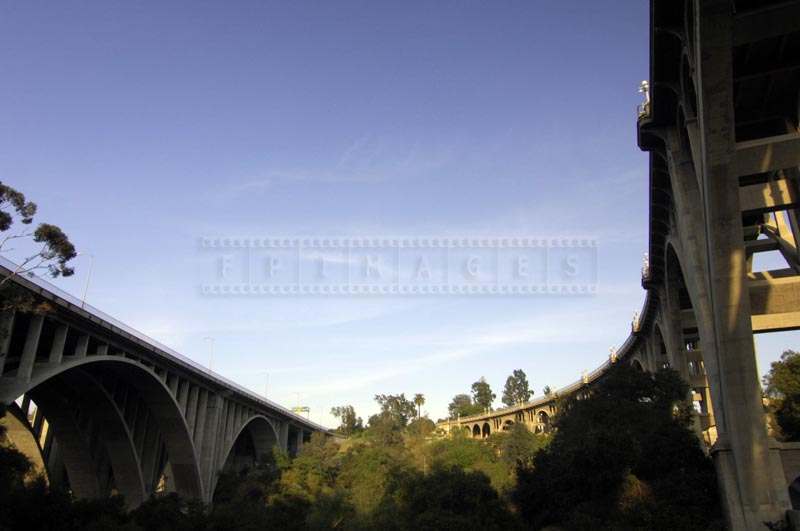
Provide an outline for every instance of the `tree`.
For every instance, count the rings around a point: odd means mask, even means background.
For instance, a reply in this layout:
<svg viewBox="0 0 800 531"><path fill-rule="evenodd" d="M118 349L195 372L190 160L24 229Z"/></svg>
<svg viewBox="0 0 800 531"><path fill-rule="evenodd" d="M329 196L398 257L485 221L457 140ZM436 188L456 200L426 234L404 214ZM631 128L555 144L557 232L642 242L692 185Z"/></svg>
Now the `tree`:
<svg viewBox="0 0 800 531"><path fill-rule="evenodd" d="M65 233L57 226L41 222L35 229L31 229L37 209L36 204L27 200L23 194L11 187L0 182L0 247L0 256L16 251L19 256L18 263L12 274L0 279L0 310L16 309L21 310L39 310L41 305L37 306L34 297L13 284L10 279L16 275L33 275L42 270L46 270L51 277L70 276L75 272L67 263L78 255L73 245ZM12 243L17 244L22 248L9 247ZM19 226L18 232L13 230Z"/></svg>
<svg viewBox="0 0 800 531"><path fill-rule="evenodd" d="M491 408L496 396L492 391L490 386L482 376L479 380L473 383L471 389L472 391L473 403L478 405L485 409L491 409Z"/></svg>
<svg viewBox="0 0 800 531"><path fill-rule="evenodd" d="M340 425L337 429L343 436L349 436L358 431L363 429L362 419L357 416L353 406L349 405L334 407L330 410L332 415L340 419Z"/></svg>
<svg viewBox="0 0 800 531"><path fill-rule="evenodd" d="M792 350L787 350L782 353L780 360L772 363L769 374L764 379L765 394L769 400L769 411L773 416L780 430L781 439L792 441L800 441L800 352Z"/></svg>
<svg viewBox="0 0 800 531"><path fill-rule="evenodd" d="M491 485L487 476L480 472L468 472L456 467L447 468L437 467L428 475L416 472L405 475L389 505L385 506L376 522L378 529L415 529L426 530L449 529L513 530L521 528L517 519L508 509Z"/></svg>
<svg viewBox="0 0 800 531"><path fill-rule="evenodd" d="M375 399L381 407L381 414L387 415L401 427L405 427L411 419L415 416L417 409L414 402L407 399L403 393L396 395L375 395Z"/></svg>
<svg viewBox="0 0 800 531"><path fill-rule="evenodd" d="M502 401L506 406L513 406L528 401L533 396L533 392L530 388L526 374L522 369L517 369L507 378L503 392Z"/></svg>
<svg viewBox="0 0 800 531"><path fill-rule="evenodd" d="M4 235L0 241L0 253L6 253L12 250L7 247L13 241L30 240L35 248L21 259L14 274L33 274L37 271L45 269L51 277L70 276L75 271L66 264L77 255L75 248L60 228L52 224L41 223L34 229L29 228L37 211L36 204L26 200L25 196L13 188L0 182L0 232L5 233L12 230L16 220L22 226L21 230ZM0 287L8 282L10 277L0 280Z"/></svg>
<svg viewBox="0 0 800 531"><path fill-rule="evenodd" d="M532 433L523 423L514 423L508 433L500 433L492 434L489 441L499 454L504 462L513 470L518 466L527 465L533 462L533 459L538 450L544 447L549 439L547 435L539 435Z"/></svg>
<svg viewBox="0 0 800 531"><path fill-rule="evenodd" d="M413 402L416 404L417 408L417 418L419 419L421 416L421 406L425 404L425 398L423 394L417 393L414 397Z"/></svg>
<svg viewBox="0 0 800 531"><path fill-rule="evenodd" d="M572 397L565 401L555 421L556 430L549 444L535 455L532 465L519 468L512 497L524 519L534 529L551 526L575 529L708 529L718 524L720 512L713 464L700 448L699 440L691 428L692 409L686 398L689 388L675 370L663 369L653 376L623 364L614 364L591 390L591 396L583 401Z"/></svg>
<svg viewBox="0 0 800 531"><path fill-rule="evenodd" d="M471 397L466 394L457 394L452 400L448 407L450 418L454 419L460 416L467 416L483 412L483 408L479 404L474 404Z"/></svg>

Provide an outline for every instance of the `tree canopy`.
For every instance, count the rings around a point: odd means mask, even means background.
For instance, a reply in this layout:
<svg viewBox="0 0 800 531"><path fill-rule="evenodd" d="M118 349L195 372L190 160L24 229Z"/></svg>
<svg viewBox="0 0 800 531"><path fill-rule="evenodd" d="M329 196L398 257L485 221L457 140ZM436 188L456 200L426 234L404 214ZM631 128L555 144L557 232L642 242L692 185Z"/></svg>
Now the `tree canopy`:
<svg viewBox="0 0 800 531"><path fill-rule="evenodd" d="M472 393L473 403L476 404L485 409L491 409L496 396L492 391L490 386L483 376L479 380L473 383L471 389Z"/></svg>
<svg viewBox="0 0 800 531"><path fill-rule="evenodd" d="M77 255L75 248L66 235L58 226L42 222L34 229L30 229L37 211L37 205L29 200L20 192L0 181L0 232L4 233L0 239L0 253L9 253L9 245L13 242L30 245L32 249L28 252L24 252L15 274L32 274L44 268L52 277L73 275L74 271L67 263ZM21 226L17 232L13 232L16 221ZM9 279L5 278L0 281L0 287Z"/></svg>
<svg viewBox="0 0 800 531"><path fill-rule="evenodd" d="M414 401L408 400L403 393L396 395L375 395L375 399L381 407L381 414L388 416L401 427L405 427L412 418L416 415L417 409Z"/></svg>
<svg viewBox="0 0 800 531"><path fill-rule="evenodd" d="M674 370L663 369L654 376L618 363L610 369L585 400L567 399L555 422L556 430L549 445L535 455L531 464L520 468L513 498L526 521L534 528L555 525L567 528L616 529L706 529L717 522L720 514L714 470L711 460L702 452L697 435L690 429L692 406L684 401L689 389Z"/></svg>
<svg viewBox="0 0 800 531"><path fill-rule="evenodd" d="M774 418L779 430L778 436L783 440L794 441L800 441L800 352L792 350L787 350L782 353L780 360L772 363L769 374L764 379L765 393L769 401L769 411Z"/></svg>
<svg viewBox="0 0 800 531"><path fill-rule="evenodd" d="M0 277L0 310L11 309L30 311L41 311L46 305L38 304L34 297L9 281L15 275L34 275L42 271L53 277L74 275L74 269L68 264L78 254L66 234L57 226L43 222L31 229L37 210L36 204L27 200L24 194L0 181L0 255L8 255L12 252L17 266L10 276Z"/></svg>
<svg viewBox="0 0 800 531"><path fill-rule="evenodd" d="M420 418L421 416L421 408L425 403L425 398L423 394L418 393L414 395L413 401L416 406L417 406L417 417Z"/></svg>
<svg viewBox="0 0 800 531"><path fill-rule="evenodd" d="M358 431L363 429L362 418L357 416L355 410L352 405L346 405L331 408L331 415L340 419L340 425L337 429L338 432L345 436L349 436Z"/></svg>
<svg viewBox="0 0 800 531"><path fill-rule="evenodd" d="M516 369L507 379L503 390L502 401L505 405L510 406L529 401L534 393L530 388L526 373L521 369Z"/></svg>
<svg viewBox="0 0 800 531"><path fill-rule="evenodd" d="M474 403L471 396L467 394L457 394L448 406L448 411L451 419L477 414L483 412L483 406Z"/></svg>

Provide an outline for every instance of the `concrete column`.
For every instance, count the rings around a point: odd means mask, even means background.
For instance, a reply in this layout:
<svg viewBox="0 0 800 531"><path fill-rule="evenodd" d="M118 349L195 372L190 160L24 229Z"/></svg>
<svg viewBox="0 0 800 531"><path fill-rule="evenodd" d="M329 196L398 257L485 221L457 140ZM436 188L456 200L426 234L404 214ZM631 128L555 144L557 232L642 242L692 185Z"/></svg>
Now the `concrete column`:
<svg viewBox="0 0 800 531"><path fill-rule="evenodd" d="M203 389L199 389L198 394L199 395L198 404L193 436L198 455L201 455L203 436L207 414L208 400L208 392Z"/></svg>
<svg viewBox="0 0 800 531"><path fill-rule="evenodd" d="M29 414L31 403L31 398L26 393L23 397L20 408L25 418L26 422L27 422Z"/></svg>
<svg viewBox="0 0 800 531"><path fill-rule="evenodd" d="M44 317L40 315L34 315L31 319L28 328L26 338L17 372L17 379L26 382L30 381L32 373L44 321Z"/></svg>
<svg viewBox="0 0 800 531"><path fill-rule="evenodd" d="M78 338L76 345L75 353L74 354L76 358L84 358L87 354L89 339L89 335L83 335Z"/></svg>
<svg viewBox="0 0 800 531"><path fill-rule="evenodd" d="M156 420L150 417L147 423L146 432L142 449L140 454L143 479L145 484L146 494L149 495L153 493L157 479L155 476L157 463L156 461L160 448L161 441L158 435L158 430Z"/></svg>
<svg viewBox="0 0 800 531"><path fill-rule="evenodd" d="M188 398L190 383L189 381L183 381L179 387L178 403L185 419L186 415L188 402Z"/></svg>
<svg viewBox="0 0 800 531"><path fill-rule="evenodd" d="M32 430L37 441L40 438L44 420L44 417L40 408L37 406L36 410L34 414L34 417L32 425Z"/></svg>
<svg viewBox="0 0 800 531"><path fill-rule="evenodd" d="M279 425L278 433L279 437L278 443L280 448L285 452L288 452L289 448L288 440L289 432L289 425L288 421L282 421Z"/></svg>
<svg viewBox="0 0 800 531"><path fill-rule="evenodd" d="M5 361L9 353L15 313L9 309L0 313L0 375L2 375Z"/></svg>
<svg viewBox="0 0 800 531"><path fill-rule="evenodd" d="M299 454L303 446L303 429L299 427L297 432L296 439L296 452Z"/></svg>
<svg viewBox="0 0 800 531"><path fill-rule="evenodd" d="M173 374L169 374L167 379L168 383L168 387L170 390L170 392L177 401L178 398L178 391L179 379L177 375Z"/></svg>
<svg viewBox="0 0 800 531"><path fill-rule="evenodd" d="M62 361L68 330L68 325L60 325L56 328L49 358L49 364L58 364Z"/></svg>
<svg viewBox="0 0 800 531"><path fill-rule="evenodd" d="M712 338L703 337L704 348L708 345L718 364L719 388L716 393L721 399L715 402L720 437L712 450L718 472L728 524L731 529L762 529L763 522L782 520L790 505L786 491L776 492L770 473L769 449L753 343L746 259L742 235L738 177L732 170L735 147L735 130L733 110L733 67L732 63L733 7L731 0L706 0L697 3L697 50L695 60L699 85L699 116L701 155L701 182L708 255L707 274L713 320L706 325L712 332Z"/></svg>
<svg viewBox="0 0 800 531"><path fill-rule="evenodd" d="M198 449L201 461L201 473L206 487L207 502L211 500L213 493L214 477L216 473L216 456L221 412L223 404L222 398L217 394L210 391L207 394L204 426L202 433L202 442Z"/></svg>
<svg viewBox="0 0 800 531"><path fill-rule="evenodd" d="M194 429L197 412L198 397L199 387L192 385L189 390L187 406L185 415L190 434L194 435Z"/></svg>
<svg viewBox="0 0 800 531"><path fill-rule="evenodd" d="M108 353L109 346L106 344L99 344L97 348L97 350L96 355L101 356L106 356Z"/></svg>

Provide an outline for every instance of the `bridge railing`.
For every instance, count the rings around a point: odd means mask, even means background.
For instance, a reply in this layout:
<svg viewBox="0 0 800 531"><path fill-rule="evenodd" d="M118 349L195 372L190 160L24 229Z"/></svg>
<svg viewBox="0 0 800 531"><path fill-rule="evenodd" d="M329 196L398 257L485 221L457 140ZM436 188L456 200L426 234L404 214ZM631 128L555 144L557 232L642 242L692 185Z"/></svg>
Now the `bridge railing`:
<svg viewBox="0 0 800 531"><path fill-rule="evenodd" d="M105 324L126 334L149 346L156 354L200 373L206 378L221 386L231 388L240 394L270 409L274 409L300 423L321 431L329 431L325 427L296 414L289 409L255 393L219 374L214 372L191 359L104 312L54 285L41 277L27 274L15 274L18 268L17 264L0 255L0 277L11 276L13 281L37 293L47 299L64 301L74 311L85 314L90 320L100 324Z"/></svg>

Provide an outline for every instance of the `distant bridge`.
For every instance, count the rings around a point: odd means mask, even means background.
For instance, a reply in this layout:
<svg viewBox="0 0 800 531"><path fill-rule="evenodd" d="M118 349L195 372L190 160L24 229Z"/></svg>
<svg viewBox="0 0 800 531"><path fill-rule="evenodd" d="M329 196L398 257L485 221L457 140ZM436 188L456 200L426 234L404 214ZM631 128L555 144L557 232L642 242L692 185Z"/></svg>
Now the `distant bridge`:
<svg viewBox="0 0 800 531"><path fill-rule="evenodd" d="M624 345L617 351L618 360L652 372L662 366L673 366L691 386L697 414L696 429L714 458L730 529L764 529L764 523L782 520L787 510L800 508L800 444L777 443L767 432L752 334L800 329L799 179L800 175L800 1L766 0L651 0L650 55L650 81L643 86L645 100L637 111L638 146L649 153L649 258L643 270L642 285L647 290L644 307ZM556 407L555 397L590 392L592 382L601 378L609 362L570 387L527 404L439 424L446 430L462 430L480 438L518 422L544 431ZM778 269L759 271L753 264L765 255L784 264Z"/></svg>
<svg viewBox="0 0 800 531"><path fill-rule="evenodd" d="M50 306L51 310L38 314L8 311L0 315L0 400L10 408L3 421L10 439L54 485L64 485L80 498L104 497L114 493L123 494L129 507L137 506L155 492L174 491L186 497L211 502L220 472L254 465L277 446L294 455L313 432L327 433L327 429L218 375L40 279L14 276L11 281ZM15 265L0 258L0 279L11 274Z"/></svg>

